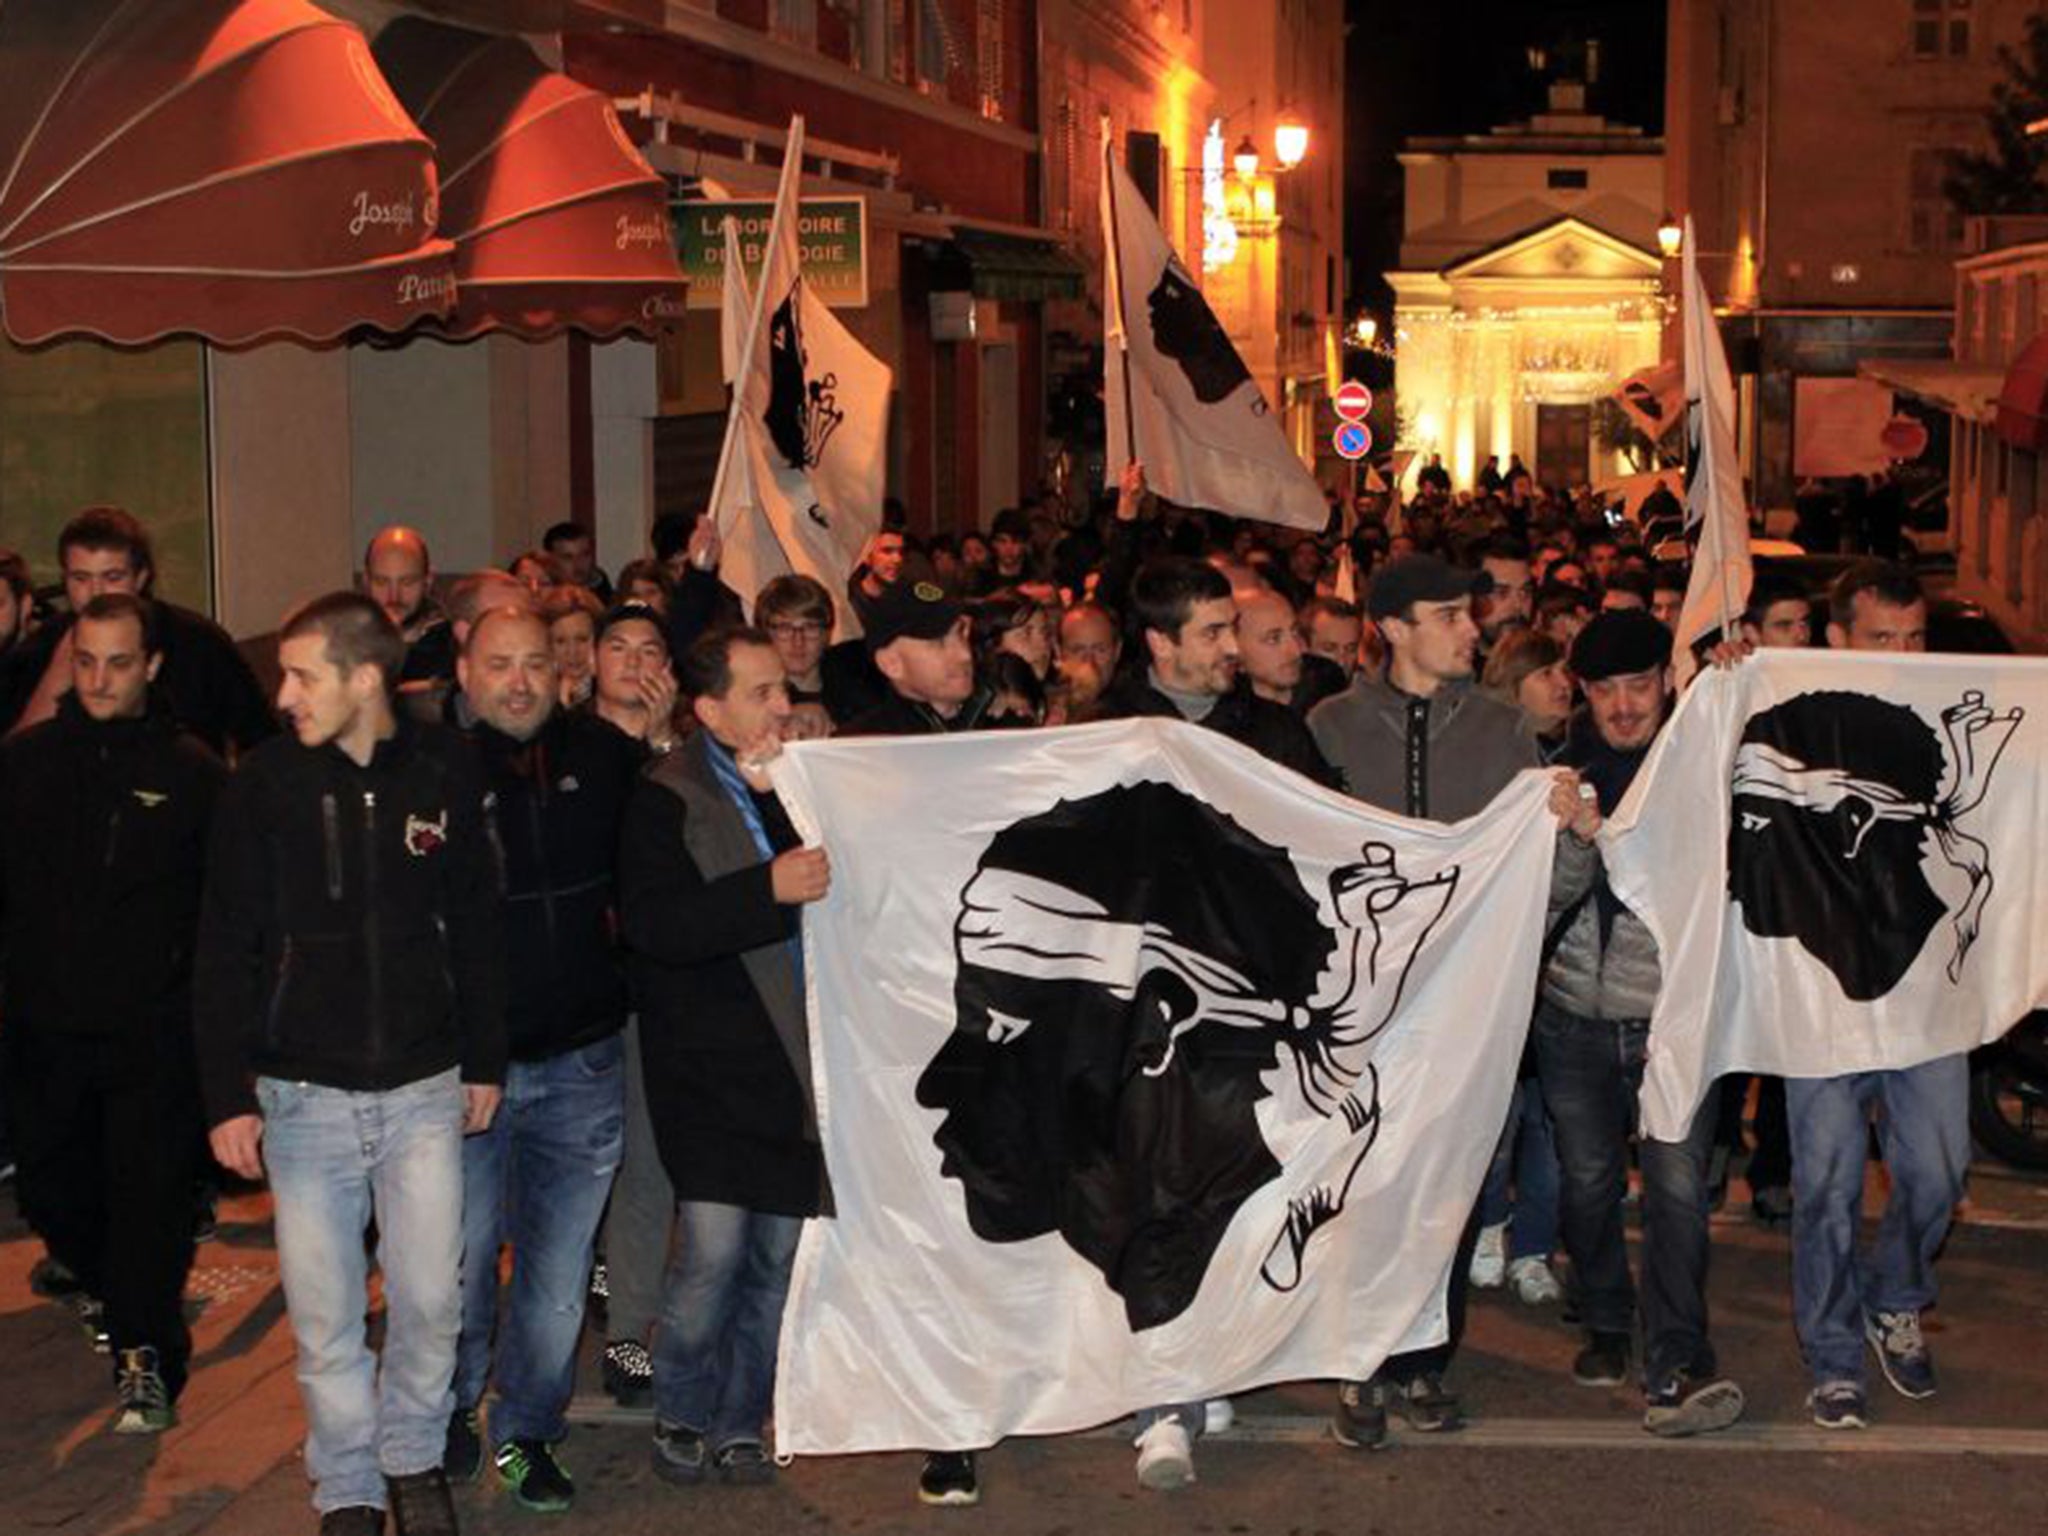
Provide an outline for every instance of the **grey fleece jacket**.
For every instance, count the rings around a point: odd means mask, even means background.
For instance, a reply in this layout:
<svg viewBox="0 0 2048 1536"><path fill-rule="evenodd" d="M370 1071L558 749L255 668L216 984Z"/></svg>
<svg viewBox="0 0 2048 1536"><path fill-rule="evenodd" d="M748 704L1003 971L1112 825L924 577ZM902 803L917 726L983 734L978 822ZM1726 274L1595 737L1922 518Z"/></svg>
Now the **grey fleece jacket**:
<svg viewBox="0 0 2048 1536"><path fill-rule="evenodd" d="M1601 867L1598 847L1568 835L1560 836L1545 932L1550 934L1567 909L1584 897L1547 964L1540 983L1543 1001L1565 1012L1589 1020L1648 1020L1662 983L1658 949L1648 929L1625 905L1616 913L1605 945L1601 942L1597 901L1590 894Z"/></svg>
<svg viewBox="0 0 2048 1536"><path fill-rule="evenodd" d="M1309 729L1326 760L1341 773L1350 794L1372 805L1422 819L1453 823L1481 811L1521 769L1542 766L1538 745L1515 709L1463 682L1446 683L1426 702L1427 726L1421 735L1422 761L1410 760L1409 712L1423 706L1379 675L1361 670L1351 687L1316 706L1308 716Z"/></svg>

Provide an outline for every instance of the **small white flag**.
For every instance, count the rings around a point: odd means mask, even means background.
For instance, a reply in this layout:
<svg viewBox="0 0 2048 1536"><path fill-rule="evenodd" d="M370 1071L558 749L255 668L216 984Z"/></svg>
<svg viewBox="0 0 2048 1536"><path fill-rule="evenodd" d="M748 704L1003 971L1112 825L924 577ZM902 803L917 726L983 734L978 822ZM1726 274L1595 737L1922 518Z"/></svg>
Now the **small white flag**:
<svg viewBox="0 0 2048 1536"><path fill-rule="evenodd" d="M886 427L892 377L889 368L867 352L807 284L802 274L798 222L804 120L793 117L763 268L756 285L743 345L731 360L733 397L711 506L725 547L720 576L750 604L764 581L787 570L810 575L842 599L849 576L880 521L886 474ZM842 604L842 633L858 633L851 611Z"/></svg>
<svg viewBox="0 0 2048 1536"><path fill-rule="evenodd" d="M1105 246L1105 398L1107 417L1106 483L1114 487L1133 456L1143 464L1149 489L1174 503L1321 532L1331 510L1320 486L1289 445L1256 382L1117 157L1104 135L1101 207Z"/></svg>

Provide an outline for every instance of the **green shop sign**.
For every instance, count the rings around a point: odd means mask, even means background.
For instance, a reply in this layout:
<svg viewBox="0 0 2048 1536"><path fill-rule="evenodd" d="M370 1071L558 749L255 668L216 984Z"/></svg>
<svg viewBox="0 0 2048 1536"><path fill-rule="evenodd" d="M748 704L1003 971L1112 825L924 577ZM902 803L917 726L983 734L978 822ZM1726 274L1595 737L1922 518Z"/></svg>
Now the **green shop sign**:
<svg viewBox="0 0 2048 1536"><path fill-rule="evenodd" d="M689 282L687 305L692 309L717 309L722 302L725 253L724 220L729 216L738 219L742 258L750 278L757 277L763 262L773 214L772 200L674 203L672 213L680 262ZM831 307L862 308L868 304L866 217L865 198L802 198L798 211L802 269L813 290Z"/></svg>

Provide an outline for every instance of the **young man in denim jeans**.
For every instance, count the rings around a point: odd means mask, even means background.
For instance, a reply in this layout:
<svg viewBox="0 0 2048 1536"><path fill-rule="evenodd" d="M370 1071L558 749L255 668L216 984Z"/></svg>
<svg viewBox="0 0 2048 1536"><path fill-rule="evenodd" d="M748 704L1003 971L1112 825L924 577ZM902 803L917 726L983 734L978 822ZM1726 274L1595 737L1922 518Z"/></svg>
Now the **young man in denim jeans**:
<svg viewBox="0 0 2048 1536"><path fill-rule="evenodd" d="M212 839L196 969L195 1014L213 1153L238 1175L271 1180L277 1245L308 1423L306 1457L323 1536L379 1536L388 1505L400 1536L452 1536L456 1520L441 1465L461 1313L462 1135L487 1129L498 1104L505 1059L499 886L483 820L483 788L468 745L444 730L398 717L392 699L405 645L386 614L367 596L338 592L304 605L281 628L279 706L292 732L251 752L223 796ZM365 1340L366 1228L374 1215L387 1317L382 1369Z"/></svg>

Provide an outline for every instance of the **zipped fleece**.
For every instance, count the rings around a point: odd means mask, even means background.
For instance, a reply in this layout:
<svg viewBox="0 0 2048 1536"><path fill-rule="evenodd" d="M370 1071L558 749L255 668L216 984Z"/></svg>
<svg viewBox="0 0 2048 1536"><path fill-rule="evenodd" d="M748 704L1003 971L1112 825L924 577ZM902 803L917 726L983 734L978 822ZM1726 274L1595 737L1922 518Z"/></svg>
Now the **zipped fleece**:
<svg viewBox="0 0 2048 1536"><path fill-rule="evenodd" d="M168 1030L183 1048L189 1034L191 970L209 823L227 771L196 737L180 733L166 715L95 722L67 692L54 718L25 732L0 750L0 891L5 895L0 927L7 1024L58 1034L116 1039L142 1049Z"/></svg>
<svg viewBox="0 0 2048 1536"><path fill-rule="evenodd" d="M640 771L644 748L597 717L557 710L532 741L521 743L482 723L472 733L487 791L486 814L505 905L508 1044L512 1059L535 1062L595 1043L623 1029L627 1007L624 968L616 940L615 876L625 806Z"/></svg>
<svg viewBox="0 0 2048 1536"><path fill-rule="evenodd" d="M498 871L484 824L482 781L469 744L445 729L400 718L397 731L360 767L333 745L309 749L284 736L251 752L223 795L212 834L195 980L195 1021L209 1124L256 1111L252 1078L258 1074L349 1090L378 1091L413 1083L459 1064L466 1083L501 1083L506 1058L502 923Z"/></svg>

